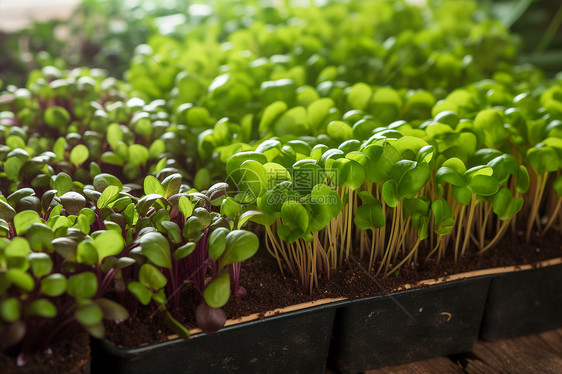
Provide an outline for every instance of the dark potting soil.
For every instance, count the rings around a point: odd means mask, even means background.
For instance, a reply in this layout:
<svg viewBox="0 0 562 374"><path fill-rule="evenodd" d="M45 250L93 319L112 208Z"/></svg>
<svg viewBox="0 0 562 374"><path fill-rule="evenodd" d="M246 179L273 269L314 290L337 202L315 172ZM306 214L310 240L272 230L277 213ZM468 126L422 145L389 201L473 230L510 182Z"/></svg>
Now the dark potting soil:
<svg viewBox="0 0 562 374"><path fill-rule="evenodd" d="M376 281L365 270L368 266L368 259L362 260L350 261L327 279L320 279L320 285L311 295L302 289L296 280L287 274L283 276L280 272L276 261L264 250L259 251L256 255L243 264L241 274L241 285L248 291L248 297L241 299L232 298L223 309L229 319L240 317L255 313L263 313L274 309L321 299L342 297L351 299L384 294L397 289L406 284L482 269L506 266L533 264L552 258L562 257L562 235L552 231L544 237L535 237L531 244L526 244L522 232L516 236L506 235L500 244L480 256L469 249L460 262L455 263L449 251L445 259L438 263L432 259L425 264L422 260L415 268L403 266L397 275L386 278L376 277ZM106 324L106 335L109 340L120 346L136 346L163 341L175 333L168 328L161 314L148 306L139 309L136 319L126 321L118 325ZM186 289L180 307L172 312L175 318L189 327L195 327L195 309L199 301L195 290ZM424 259L428 249L420 249L419 259Z"/></svg>
<svg viewBox="0 0 562 374"><path fill-rule="evenodd" d="M6 353L0 353L0 373L5 374L86 374L90 372L90 343L88 334L85 332L81 332L64 339L55 341L51 347L52 353L37 352L26 356L26 364L19 368L16 363L16 358Z"/></svg>

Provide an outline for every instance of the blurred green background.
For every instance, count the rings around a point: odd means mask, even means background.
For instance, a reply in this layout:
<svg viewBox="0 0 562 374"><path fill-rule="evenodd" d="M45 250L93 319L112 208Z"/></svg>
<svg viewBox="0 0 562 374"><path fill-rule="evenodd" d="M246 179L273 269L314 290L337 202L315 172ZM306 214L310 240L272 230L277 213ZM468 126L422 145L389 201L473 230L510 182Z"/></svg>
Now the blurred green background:
<svg viewBox="0 0 562 374"><path fill-rule="evenodd" d="M59 20L34 21L24 28L16 31L5 31L0 22L0 79L6 84L24 85L29 70L49 65L65 68L80 66L103 67L114 77L121 77L129 65L135 47L147 41L150 35L157 33L169 34L185 32L184 26L190 23L199 23L207 21L206 5L197 7L197 4L209 4L215 7L232 7L240 3L257 7L288 2L282 1L231 0L226 2L219 0L206 2L171 0L162 1L142 0L82 0L67 19ZM483 10L492 14L520 38L520 62L530 62L544 69L548 75L552 75L562 70L562 3L558 0L480 0ZM55 1L52 7L72 7L72 1L60 4ZM229 12L221 12L224 17Z"/></svg>

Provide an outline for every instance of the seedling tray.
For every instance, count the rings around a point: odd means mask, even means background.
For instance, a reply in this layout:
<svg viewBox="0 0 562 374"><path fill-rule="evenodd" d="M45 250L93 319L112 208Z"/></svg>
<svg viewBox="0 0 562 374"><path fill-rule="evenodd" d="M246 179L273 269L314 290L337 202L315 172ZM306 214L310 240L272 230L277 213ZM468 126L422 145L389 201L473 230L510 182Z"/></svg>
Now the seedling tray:
<svg viewBox="0 0 562 374"><path fill-rule="evenodd" d="M338 310L330 354L331 363L342 373L356 373L375 368L420 360L432 357L470 351L477 338L481 320L483 313L490 279L487 275L435 284L426 287L396 292L389 295L364 298L352 301Z"/></svg>
<svg viewBox="0 0 562 374"><path fill-rule="evenodd" d="M279 311L269 312L273 317L230 325L212 335L202 333L193 335L190 340L172 339L165 342L132 348L119 347L106 340L94 342L92 373L165 373L169 374L210 373L324 373L328 355L337 302L328 303L324 300L319 302L324 304L275 315ZM292 309L300 307L293 305Z"/></svg>
<svg viewBox="0 0 562 374"><path fill-rule="evenodd" d="M539 263L535 268L528 266L497 274L492 277L480 334L483 340L491 341L529 334L534 334L548 330L562 327L562 258Z"/></svg>

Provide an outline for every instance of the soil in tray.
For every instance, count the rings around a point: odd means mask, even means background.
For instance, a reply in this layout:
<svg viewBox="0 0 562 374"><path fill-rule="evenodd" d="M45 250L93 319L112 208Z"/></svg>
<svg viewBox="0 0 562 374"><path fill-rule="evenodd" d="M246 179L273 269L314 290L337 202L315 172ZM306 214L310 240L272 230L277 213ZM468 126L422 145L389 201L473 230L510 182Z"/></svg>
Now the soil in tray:
<svg viewBox="0 0 562 374"><path fill-rule="evenodd" d="M45 352L37 352L26 356L26 364L20 368L16 364L16 357L5 352L0 354L0 373L5 374L85 374L89 373L90 366L90 343L88 333L82 332L61 340L55 341L51 347L52 353L47 355Z"/></svg>
<svg viewBox="0 0 562 374"><path fill-rule="evenodd" d="M286 274L281 275L276 261L265 250L261 250L252 258L242 265L241 284L248 291L248 297L243 299L231 299L223 309L229 319L256 313L262 313L273 309L320 299L343 297L350 299L383 294L399 288L405 284L476 270L488 268L536 263L545 260L562 256L562 244L560 233L552 232L544 237L536 237L532 244L526 244L521 231L518 236L507 235L498 246L488 251L483 255L477 255L475 251L468 251L460 262L455 263L449 250L445 260L438 263L430 261L424 264L422 260L415 269L404 266L397 275L384 279L378 276L375 280L363 270L368 267L368 260L356 260L361 264L351 261L327 279L321 279L319 288L310 295L302 289L294 279ZM156 313L149 307L139 308L137 319L127 321L119 325L106 325L106 337L117 345L128 346L137 346L166 340L167 336L175 334L166 325L160 313ZM197 295L194 290L185 290L181 307L172 313L178 320L191 327L195 327L194 309L198 302ZM426 250L421 250L419 258L424 259Z"/></svg>

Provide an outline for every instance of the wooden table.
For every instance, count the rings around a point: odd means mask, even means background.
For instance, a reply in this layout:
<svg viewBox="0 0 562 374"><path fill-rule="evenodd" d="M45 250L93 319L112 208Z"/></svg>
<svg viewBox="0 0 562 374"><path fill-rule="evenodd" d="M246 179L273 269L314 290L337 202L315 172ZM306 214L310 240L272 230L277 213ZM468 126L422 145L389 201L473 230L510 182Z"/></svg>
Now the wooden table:
<svg viewBox="0 0 562 374"><path fill-rule="evenodd" d="M477 341L472 352L446 357L440 357L408 364L382 368L365 372L365 374L459 374L465 373L470 374L491 374L500 373L511 374L562 373L562 328L538 334L492 342ZM326 374L338 374L334 370L328 369Z"/></svg>

